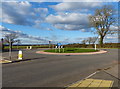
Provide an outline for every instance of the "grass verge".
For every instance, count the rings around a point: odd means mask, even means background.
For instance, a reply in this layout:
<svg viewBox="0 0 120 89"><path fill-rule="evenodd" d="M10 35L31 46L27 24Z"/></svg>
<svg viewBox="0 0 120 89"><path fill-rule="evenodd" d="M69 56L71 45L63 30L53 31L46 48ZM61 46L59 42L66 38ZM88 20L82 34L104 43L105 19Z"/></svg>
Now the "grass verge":
<svg viewBox="0 0 120 89"><path fill-rule="evenodd" d="M59 52L59 49L51 49L43 51L46 52L61 53L78 53L91 52L97 52L99 50L91 49L87 49L75 48L66 48L62 49L62 47Z"/></svg>

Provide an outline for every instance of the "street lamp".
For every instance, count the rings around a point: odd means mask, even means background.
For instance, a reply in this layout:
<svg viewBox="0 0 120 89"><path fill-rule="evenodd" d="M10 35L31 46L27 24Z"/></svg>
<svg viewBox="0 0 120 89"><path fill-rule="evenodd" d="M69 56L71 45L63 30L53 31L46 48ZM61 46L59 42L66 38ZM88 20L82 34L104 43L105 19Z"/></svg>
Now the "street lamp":
<svg viewBox="0 0 120 89"><path fill-rule="evenodd" d="M49 47L50 49L50 45L51 41L49 41Z"/></svg>
<svg viewBox="0 0 120 89"><path fill-rule="evenodd" d="M12 47L11 43L11 39L9 37L9 57L11 61L11 50L12 52L11 45Z"/></svg>
<svg viewBox="0 0 120 89"><path fill-rule="evenodd" d="M20 40L17 40L17 48L18 50L18 45L21 43Z"/></svg>
<svg viewBox="0 0 120 89"><path fill-rule="evenodd" d="M50 49L51 45L52 40L49 40L49 47Z"/></svg>

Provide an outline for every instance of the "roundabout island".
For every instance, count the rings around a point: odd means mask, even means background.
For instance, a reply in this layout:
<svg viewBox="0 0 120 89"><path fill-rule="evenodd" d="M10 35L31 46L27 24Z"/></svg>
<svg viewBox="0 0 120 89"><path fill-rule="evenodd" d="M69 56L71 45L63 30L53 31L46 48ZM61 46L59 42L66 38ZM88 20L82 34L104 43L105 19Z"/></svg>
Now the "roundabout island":
<svg viewBox="0 0 120 89"><path fill-rule="evenodd" d="M64 48L58 49L60 48L57 49L53 48L55 49L51 49L39 51L35 52L39 54L43 54L56 55L86 55L99 54L105 53L108 51L102 50L100 50L96 49L98 50L93 49L79 48Z"/></svg>

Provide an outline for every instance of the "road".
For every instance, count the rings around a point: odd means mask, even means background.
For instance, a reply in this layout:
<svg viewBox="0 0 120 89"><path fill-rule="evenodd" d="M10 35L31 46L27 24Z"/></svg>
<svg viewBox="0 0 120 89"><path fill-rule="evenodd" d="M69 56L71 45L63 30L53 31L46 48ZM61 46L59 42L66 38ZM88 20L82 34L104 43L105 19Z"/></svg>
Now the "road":
<svg viewBox="0 0 120 89"><path fill-rule="evenodd" d="M69 56L69 55L64 56L56 55L51 55L35 54L36 50L23 51L24 53L24 58L29 59L35 59L33 60L25 61L9 64L3 64L2 67L3 72L2 70L3 77L2 75L3 81L3 87L62 87L77 81L86 77L90 74L96 71L97 69L105 67L118 60L118 50L116 49L107 49L108 52L104 54L88 55ZM3 53L3 57L5 54L6 53Z"/></svg>

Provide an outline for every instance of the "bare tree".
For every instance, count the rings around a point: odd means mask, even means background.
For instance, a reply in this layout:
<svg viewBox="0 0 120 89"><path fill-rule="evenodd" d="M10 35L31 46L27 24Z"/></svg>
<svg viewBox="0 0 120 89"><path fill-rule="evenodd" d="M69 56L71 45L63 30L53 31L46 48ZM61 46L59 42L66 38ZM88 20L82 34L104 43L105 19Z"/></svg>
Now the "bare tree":
<svg viewBox="0 0 120 89"><path fill-rule="evenodd" d="M91 44L95 44L96 41L98 37L88 37L87 40L88 43Z"/></svg>
<svg viewBox="0 0 120 89"><path fill-rule="evenodd" d="M98 9L97 8L94 15L89 17L89 20L91 24L96 30L97 34L101 37L100 38L99 42L101 46L102 46L104 38L107 34L113 34L114 33L111 29L110 31L110 26L115 24L116 20L116 15L115 17L114 11L115 11L112 6L108 5L103 6L102 8Z"/></svg>
<svg viewBox="0 0 120 89"><path fill-rule="evenodd" d="M9 45L11 50L12 50L12 46L14 42L15 43L18 42L17 38L18 38L17 34L11 33L10 34L6 34L4 37L4 39Z"/></svg>
<svg viewBox="0 0 120 89"><path fill-rule="evenodd" d="M87 41L90 45L92 41L92 37L88 37L87 40Z"/></svg>
<svg viewBox="0 0 120 89"><path fill-rule="evenodd" d="M98 37L92 37L91 39L91 43L94 44L95 44L96 40L97 42Z"/></svg>
<svg viewBox="0 0 120 89"><path fill-rule="evenodd" d="M86 44L87 42L87 40L85 38L83 41L82 39L82 44Z"/></svg>
<svg viewBox="0 0 120 89"><path fill-rule="evenodd" d="M81 40L83 41L81 42L86 49L86 47L87 39L83 39L85 40Z"/></svg>

